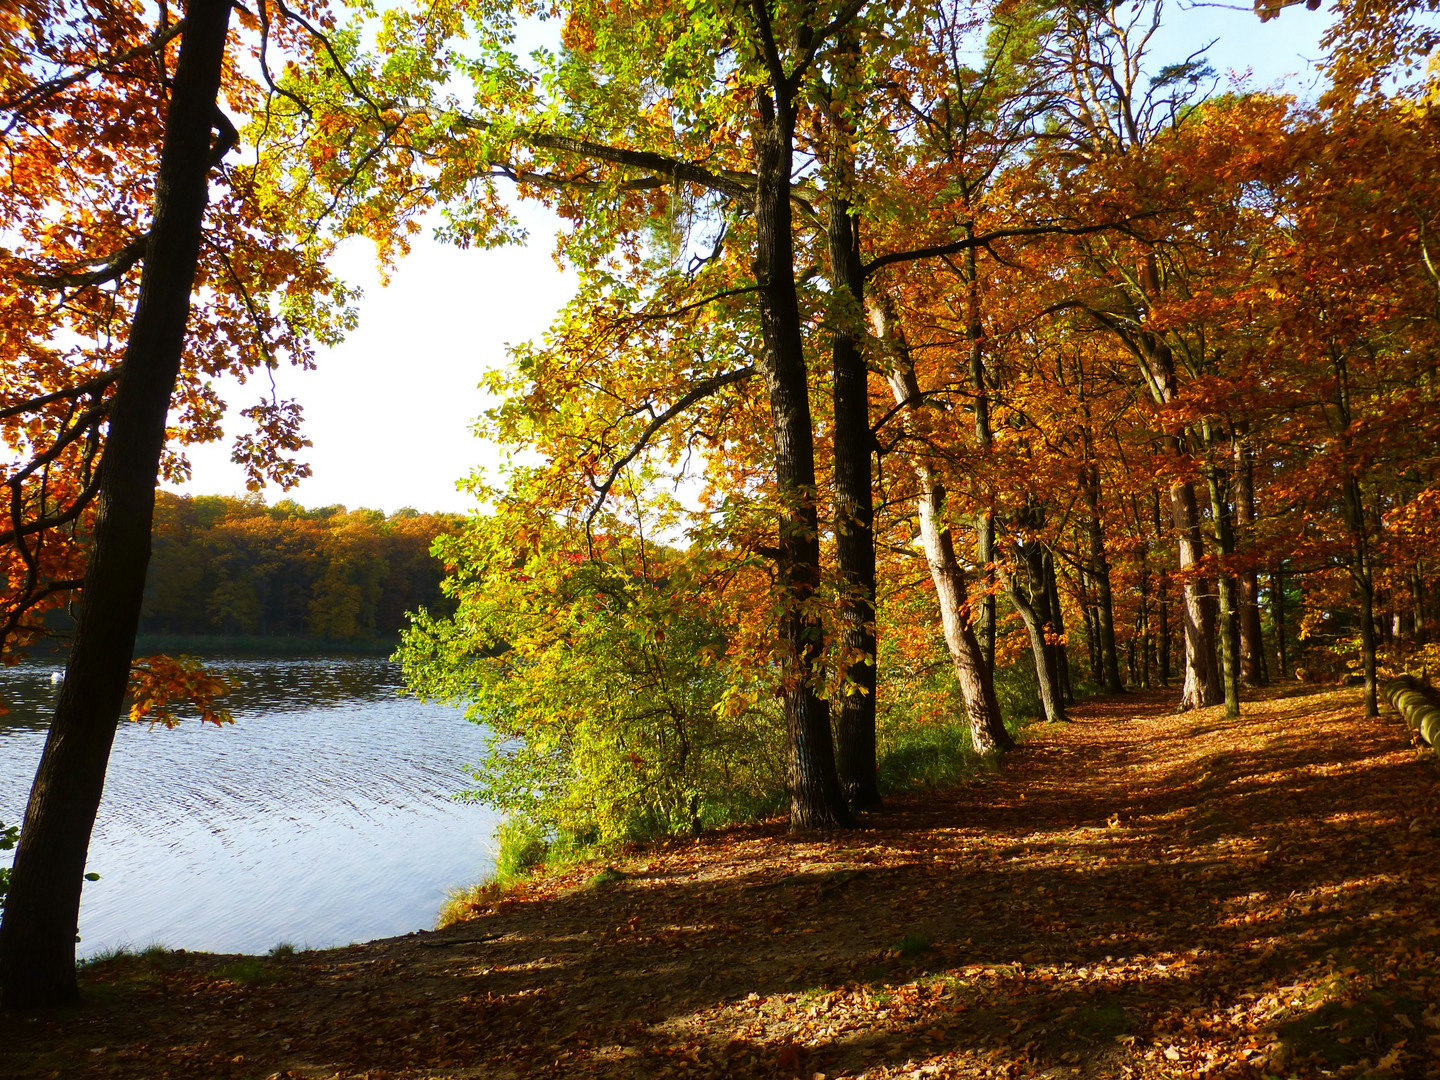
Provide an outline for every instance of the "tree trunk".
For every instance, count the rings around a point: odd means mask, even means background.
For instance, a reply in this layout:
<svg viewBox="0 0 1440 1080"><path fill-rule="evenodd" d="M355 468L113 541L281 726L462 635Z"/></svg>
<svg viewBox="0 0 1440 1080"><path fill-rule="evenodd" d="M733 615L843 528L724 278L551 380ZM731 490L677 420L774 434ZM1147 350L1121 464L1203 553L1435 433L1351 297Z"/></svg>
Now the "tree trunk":
<svg viewBox="0 0 1440 1080"><path fill-rule="evenodd" d="M1220 655L1226 716L1235 717L1240 713L1239 696L1240 675L1239 666L1239 624L1237 606L1237 591L1234 579L1225 566L1234 550L1224 473L1216 467L1208 471L1212 530L1221 563L1217 573L1219 604Z"/></svg>
<svg viewBox="0 0 1440 1080"><path fill-rule="evenodd" d="M1063 705L1063 699L1055 679L1052 655L1045 642L1045 620L1027 592L1026 587L1016 580L1019 571L1004 576L1008 597L1019 614L1026 628L1032 647L1037 683L1044 719L1058 724L1067 720Z"/></svg>
<svg viewBox="0 0 1440 1080"><path fill-rule="evenodd" d="M1173 524L1177 538L1180 572L1184 575L1182 612L1184 620L1185 668L1181 702L1181 710L1210 706L1223 701L1224 693L1216 660L1215 637L1215 603L1209 592L1209 582L1194 569L1202 562L1204 554L1199 511L1193 486L1188 482L1176 482L1170 488Z"/></svg>
<svg viewBox="0 0 1440 1080"><path fill-rule="evenodd" d="M1358 595L1362 651L1365 685L1364 694L1366 717L1378 717L1378 699L1376 675L1376 639L1374 623L1374 590L1369 541L1364 515L1363 497L1359 481L1352 476L1345 481L1343 493L1347 522L1351 532L1353 546L1349 569Z"/></svg>
<svg viewBox="0 0 1440 1080"><path fill-rule="evenodd" d="M1414 570L1410 577L1413 628L1412 635L1412 642L1417 647L1423 646L1427 641L1425 626L1423 580L1421 564L1417 562Z"/></svg>
<svg viewBox="0 0 1440 1080"><path fill-rule="evenodd" d="M1278 672L1281 680L1288 678L1288 668L1284 590L1283 561L1275 565L1270 574L1272 621L1275 627Z"/></svg>
<svg viewBox="0 0 1440 1080"><path fill-rule="evenodd" d="M1236 576L1239 595L1239 620L1240 680L1243 686L1254 688L1268 683L1259 602L1258 572L1251 561ZM1253 478L1253 462L1243 438L1235 441L1236 473L1234 492L1234 506L1237 529L1237 546L1249 549L1253 543L1252 531L1257 518Z"/></svg>
<svg viewBox="0 0 1440 1080"><path fill-rule="evenodd" d="M974 405L976 444L982 455L988 456L994 444L989 412L989 389L986 376L983 349L984 331L981 319L979 279L976 251L973 246L965 250L963 263L967 292L967 322L968 356ZM995 526L993 514L987 512L976 519L976 556L983 575L985 589L980 604L978 637L982 647L984 663L993 676L997 625L997 602L995 592ZM974 238L973 226L967 222L963 233L968 240Z"/></svg>
<svg viewBox="0 0 1440 1080"><path fill-rule="evenodd" d="M811 602L820 581L820 551L812 427L799 307L794 274L790 195L795 117L782 85L776 87L776 99L757 91L758 118L753 135L756 166L756 272L764 347L763 368L769 391L775 446L777 491L781 504L775 575L786 606L778 628L785 657L782 683L787 726L790 823L793 829L822 828L853 823L837 775L828 702L819 695L824 628Z"/></svg>
<svg viewBox="0 0 1440 1080"><path fill-rule="evenodd" d="M127 684L149 558L156 478L165 438L165 421L181 363L208 191L212 131L230 11L230 0L190 0L174 79L156 185L154 217L132 326L110 414L95 527L66 674L27 807L0 932L0 993L7 1008L30 1009L64 1004L77 998L74 955L85 860Z"/></svg>
<svg viewBox="0 0 1440 1080"><path fill-rule="evenodd" d="M993 682L993 668L985 663L983 650L971 626L966 581L954 549L952 534L942 519L945 491L937 475L924 458L917 455L914 466L920 490L917 504L922 543L940 608L942 627L964 700L974 749L981 754L1013 748L1014 742L1003 724ZM922 398L907 347L884 297L873 295L866 300L875 335L885 344L892 362L888 380L895 401L913 415L920 410Z"/></svg>
<svg viewBox="0 0 1440 1080"><path fill-rule="evenodd" d="M1051 635L1055 639L1050 644L1053 654L1057 680L1066 705L1075 704L1075 699L1070 674L1067 649L1064 640L1065 634L1053 554L1047 550L1044 555L1044 564L1047 605L1049 612Z"/></svg>
<svg viewBox="0 0 1440 1080"><path fill-rule="evenodd" d="M876 771L875 560L871 460L873 438L869 419L868 370L860 344L863 327L863 278L857 222L847 201L832 197L829 204L829 245L832 273L832 347L834 390L835 526L838 569L843 591L839 608L840 635L846 658L845 685L836 720L838 770L841 785L853 809L871 809L881 805Z"/></svg>
<svg viewBox="0 0 1440 1080"><path fill-rule="evenodd" d="M1083 487L1089 512L1088 532L1090 551L1089 575L1095 583L1095 603L1102 673L1101 686L1106 693L1121 693L1124 689L1119 670L1114 623L1111 581L1104 531L1099 512L1100 479L1098 466L1091 462L1087 468ZM1088 436L1085 441L1088 449Z"/></svg>

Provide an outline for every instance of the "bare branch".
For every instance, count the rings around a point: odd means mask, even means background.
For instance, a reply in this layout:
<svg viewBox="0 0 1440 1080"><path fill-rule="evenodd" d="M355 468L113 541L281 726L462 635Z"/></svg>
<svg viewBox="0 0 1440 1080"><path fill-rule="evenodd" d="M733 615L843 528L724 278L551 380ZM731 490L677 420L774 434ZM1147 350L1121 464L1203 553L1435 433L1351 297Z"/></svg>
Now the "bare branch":
<svg viewBox="0 0 1440 1080"><path fill-rule="evenodd" d="M645 428L632 448L613 464L605 480L596 486L597 500L586 515L585 522L587 541L593 542L591 531L594 519L603 506L610 490L623 470L643 451L657 432L670 420L693 405L728 385L745 380L757 371L752 364L743 368L702 380L667 409L657 415Z"/></svg>

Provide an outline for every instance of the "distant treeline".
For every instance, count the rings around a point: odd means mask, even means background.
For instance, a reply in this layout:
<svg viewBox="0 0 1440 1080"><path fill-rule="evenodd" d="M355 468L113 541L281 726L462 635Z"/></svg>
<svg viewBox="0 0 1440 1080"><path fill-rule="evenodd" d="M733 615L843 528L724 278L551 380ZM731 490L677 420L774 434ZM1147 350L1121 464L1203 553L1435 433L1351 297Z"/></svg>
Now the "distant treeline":
<svg viewBox="0 0 1440 1080"><path fill-rule="evenodd" d="M435 536L458 527L459 516L428 514L406 509L387 516L378 511L331 506L309 510L288 499L267 507L262 500L214 496L180 496L161 492L157 500L153 545L140 631L146 637L306 638L339 643L375 642L395 637L403 626L405 613L421 606L447 612L450 606L439 590L444 567L428 553Z"/></svg>

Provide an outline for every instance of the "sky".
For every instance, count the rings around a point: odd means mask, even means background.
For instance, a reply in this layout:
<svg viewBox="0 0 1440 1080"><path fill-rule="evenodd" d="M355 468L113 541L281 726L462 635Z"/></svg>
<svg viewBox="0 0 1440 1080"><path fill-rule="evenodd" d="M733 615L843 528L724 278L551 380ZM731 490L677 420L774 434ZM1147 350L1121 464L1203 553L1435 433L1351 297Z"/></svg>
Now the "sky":
<svg viewBox="0 0 1440 1080"><path fill-rule="evenodd" d="M478 467L494 477L503 453L484 436L483 412L494 404L478 387L483 374L506 364L506 346L538 338L573 292L574 282L551 258L558 220L531 203L519 213L530 235L527 246L463 252L421 235L386 287L381 287L368 244L347 241L334 264L341 277L364 288L357 327L339 347L318 351L316 371L281 369L275 376L279 397L296 399L304 409L306 433L314 444L299 456L312 467L312 476L287 492L272 487L265 494L268 502L288 497L310 507L337 504L392 512L406 506L423 511L467 512L476 509L475 499L457 486ZM1313 89L1325 17L1296 5L1263 25L1248 7L1172 5L1151 52L1158 64L1177 62L1215 38L1208 57L1228 90L1230 77L1248 75L1253 86L1277 86L1282 80L1303 96ZM188 449L193 475L187 484L168 488L191 494L244 495L244 479L225 442ZM260 383L244 387L221 383L222 396L233 405L226 436L243 427L232 414L260 397Z"/></svg>

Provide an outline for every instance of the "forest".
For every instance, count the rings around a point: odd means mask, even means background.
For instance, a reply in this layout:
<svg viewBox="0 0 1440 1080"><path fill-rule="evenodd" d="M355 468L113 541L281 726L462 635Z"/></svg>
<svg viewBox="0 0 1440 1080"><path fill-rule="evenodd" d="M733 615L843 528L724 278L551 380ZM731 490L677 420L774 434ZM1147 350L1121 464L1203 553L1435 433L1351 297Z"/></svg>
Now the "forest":
<svg viewBox="0 0 1440 1080"><path fill-rule="evenodd" d="M1241 771L1247 731L1278 756L1288 729L1324 748L1272 771L1327 768L1346 737L1373 748L1385 685L1440 661L1433 536L1440 513L1440 270L1430 249L1440 217L1440 42L1429 1L1341 2L1328 13L1318 85L1304 93L1257 89L1213 70L1203 41L1183 56L1160 55L1161 0L909 4L876 0L370 4L190 1L183 13L115 0L9 4L0 73L4 144L0 434L10 452L1 638L7 659L36 643L62 605L77 618L65 679L19 840L0 935L0 994L9 1008L75 1000L74 935L85 855L121 703L212 705L213 683L189 662L133 661L135 634L194 627L351 640L396 626L403 580L424 591L396 653L415 696L462 706L491 738L472 792L545 850L609 850L763 820L825 860L906 797L881 776L905 746L1005 774L994 808L953 792L934 804L992 817L1058 785L1056 757L1088 745L1117 772L1084 774L1089 794L1140 767L1108 743L1151 731L1201 814ZM499 476L468 481L480 509L462 522L156 497L156 482L187 477L186 447L222 437L221 375L261 388L232 449L256 490L307 476L302 410L265 376L356 333L356 296L331 268L338 244L364 238L391 269L422 229L465 250L527 242L515 206L539 201L566 222L553 249L579 286L549 331L482 378L498 402L476 425L511 454ZM1347 702L1294 711L1291 690L1356 686ZM1317 18L1318 3L1258 2L1257 20ZM1423 835L1435 798L1421 775L1405 773ZM841 860L806 904L862 872ZM776 1076L801 1072L794 1039L779 1050ZM446 575L436 591L420 569L430 544ZM1100 795L1064 819L1093 828ZM943 849L945 824L906 818ZM481 889L476 918L510 910ZM1398 770L1396 746L1364 758ZM1397 1006L1410 1030L1434 1014Z"/></svg>
<svg viewBox="0 0 1440 1080"><path fill-rule="evenodd" d="M455 527L457 520L407 509L388 516L376 511L333 506L308 510L286 499L268 507L258 499L177 496L163 491L157 498L152 550L139 626L142 639L286 639L328 644L393 646L406 622L405 613L423 608L441 613L448 605L439 588L444 569L429 553L436 536Z"/></svg>

